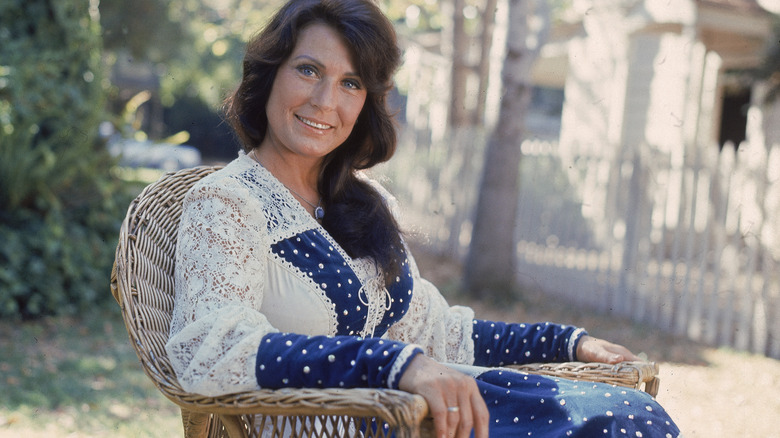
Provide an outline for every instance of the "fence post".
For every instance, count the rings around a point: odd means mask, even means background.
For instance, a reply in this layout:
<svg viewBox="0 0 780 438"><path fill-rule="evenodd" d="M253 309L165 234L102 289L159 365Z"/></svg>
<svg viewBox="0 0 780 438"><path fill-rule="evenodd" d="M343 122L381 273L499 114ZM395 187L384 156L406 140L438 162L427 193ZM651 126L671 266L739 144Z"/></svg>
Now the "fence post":
<svg viewBox="0 0 780 438"><path fill-rule="evenodd" d="M625 234L623 240L622 268L619 273L618 294L624 295L618 311L625 316L632 316L632 305L637 306L637 282L639 266L637 262L639 246L639 229L641 218L640 213L646 202L642 164L639 151L635 151L632 161L632 167L628 191L628 198L626 203L625 224Z"/></svg>

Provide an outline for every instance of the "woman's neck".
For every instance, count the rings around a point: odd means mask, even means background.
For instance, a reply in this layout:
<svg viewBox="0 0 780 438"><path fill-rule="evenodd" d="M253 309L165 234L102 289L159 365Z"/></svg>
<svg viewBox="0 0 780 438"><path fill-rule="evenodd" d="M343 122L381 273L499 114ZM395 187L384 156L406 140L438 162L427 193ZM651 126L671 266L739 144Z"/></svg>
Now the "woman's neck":
<svg viewBox="0 0 780 438"><path fill-rule="evenodd" d="M316 205L320 202L321 196L318 190L317 182L320 170L319 165L321 160L316 161L303 159L296 157L289 157L261 148L255 148L247 155L266 169L295 195L308 208L312 204Z"/></svg>

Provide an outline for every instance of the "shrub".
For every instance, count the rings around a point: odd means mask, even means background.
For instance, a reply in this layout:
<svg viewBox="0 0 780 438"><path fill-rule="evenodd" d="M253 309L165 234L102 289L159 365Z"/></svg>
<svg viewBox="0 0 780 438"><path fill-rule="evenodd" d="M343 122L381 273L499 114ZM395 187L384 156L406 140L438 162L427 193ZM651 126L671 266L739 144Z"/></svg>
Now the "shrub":
<svg viewBox="0 0 780 438"><path fill-rule="evenodd" d="M6 0L0 3L0 243L0 317L15 315L30 317L75 311L105 299L113 246L124 200L115 199L119 186L109 175L111 161L97 137L97 129L103 109L103 91L101 86L99 29L96 6L85 0Z"/></svg>

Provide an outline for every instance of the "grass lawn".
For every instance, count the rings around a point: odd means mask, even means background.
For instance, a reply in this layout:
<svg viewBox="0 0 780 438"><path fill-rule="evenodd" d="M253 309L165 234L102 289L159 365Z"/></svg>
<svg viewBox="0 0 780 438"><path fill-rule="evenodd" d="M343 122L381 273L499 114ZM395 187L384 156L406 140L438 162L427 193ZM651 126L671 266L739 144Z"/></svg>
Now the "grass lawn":
<svg viewBox="0 0 780 438"><path fill-rule="evenodd" d="M183 435L178 408L160 394L144 374L129 341L116 305L96 312L91 315L75 318L60 317L22 323L0 321L0 437L179 437ZM425 275L440 286L452 304L473 305L481 318L530 322L547 320L574 324L592 329L592 334L619 342L661 363L661 390L657 398L688 437L727 438L738 436L780 437L780 399L776 396L780 383L780 360L706 346L664 334L657 329L594 313L531 292L521 301L504 305L474 302L459 294L455 280L460 276L455 266L435 257L417 255Z"/></svg>
<svg viewBox="0 0 780 438"><path fill-rule="evenodd" d="M61 317L21 323L0 322L0 437L161 437L182 436L182 428L178 408L160 394L143 372L136 356L130 345L118 311L104 311L78 319Z"/></svg>

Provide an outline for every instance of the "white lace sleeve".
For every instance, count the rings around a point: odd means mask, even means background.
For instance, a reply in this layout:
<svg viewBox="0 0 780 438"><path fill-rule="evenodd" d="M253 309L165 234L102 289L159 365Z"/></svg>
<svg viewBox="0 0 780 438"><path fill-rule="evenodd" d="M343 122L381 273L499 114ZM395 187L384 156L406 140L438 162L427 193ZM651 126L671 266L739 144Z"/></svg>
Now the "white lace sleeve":
<svg viewBox="0 0 780 438"><path fill-rule="evenodd" d="M262 209L240 185L227 178L222 178L219 185L201 181L185 198L176 254L175 283L176 298L170 337L166 347L175 372L184 390L205 395L217 395L258 388L255 372L256 355L261 339L268 333L276 331L261 312L265 272L265 256L267 249L265 225Z"/></svg>

